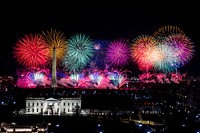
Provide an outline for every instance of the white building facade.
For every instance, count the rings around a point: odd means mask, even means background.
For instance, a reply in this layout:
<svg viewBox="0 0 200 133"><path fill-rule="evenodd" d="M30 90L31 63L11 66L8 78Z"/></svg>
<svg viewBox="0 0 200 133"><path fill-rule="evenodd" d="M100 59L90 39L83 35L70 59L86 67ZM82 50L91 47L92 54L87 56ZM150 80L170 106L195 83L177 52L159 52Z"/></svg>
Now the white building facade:
<svg viewBox="0 0 200 133"><path fill-rule="evenodd" d="M53 97L47 99L43 98L36 98L28 97L30 98L26 98L26 108L24 113L26 114L45 115L71 115L75 112L74 110L78 108L80 111L81 107L81 98L62 98L58 99L52 98Z"/></svg>

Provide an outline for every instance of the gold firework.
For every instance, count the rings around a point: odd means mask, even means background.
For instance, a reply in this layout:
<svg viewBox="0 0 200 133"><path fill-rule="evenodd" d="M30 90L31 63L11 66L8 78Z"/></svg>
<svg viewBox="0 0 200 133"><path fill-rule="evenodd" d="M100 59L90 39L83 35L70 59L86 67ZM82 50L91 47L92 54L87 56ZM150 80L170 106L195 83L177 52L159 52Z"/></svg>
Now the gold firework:
<svg viewBox="0 0 200 133"><path fill-rule="evenodd" d="M53 50L55 47L56 51L56 60L60 60L63 59L64 56L66 52L67 48L66 42L66 38L65 38L64 34L59 31L54 30L50 29L52 30L46 32L42 32L43 34L43 36L45 40L49 46L50 53L51 54L49 55L51 60L53 57Z"/></svg>
<svg viewBox="0 0 200 133"><path fill-rule="evenodd" d="M184 31L178 27L176 26L171 25L167 25L162 27L161 27L156 31L153 33L153 36L156 37L166 37L173 34L184 34Z"/></svg>

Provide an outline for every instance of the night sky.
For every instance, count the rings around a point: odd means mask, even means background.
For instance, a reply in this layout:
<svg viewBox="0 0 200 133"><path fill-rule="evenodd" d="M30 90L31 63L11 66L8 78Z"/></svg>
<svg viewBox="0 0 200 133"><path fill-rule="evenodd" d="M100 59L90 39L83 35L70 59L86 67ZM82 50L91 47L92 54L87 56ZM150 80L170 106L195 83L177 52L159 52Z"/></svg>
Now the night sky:
<svg viewBox="0 0 200 133"><path fill-rule="evenodd" d="M58 30L64 33L67 38L76 33L84 33L88 35L93 39L108 39L110 40L118 38L122 38L133 39L140 35L146 34L151 35L156 30L162 26L169 25L174 25L182 29L185 33L192 41L195 47L195 57L181 70L187 71L192 75L200 75L200 65L199 61L200 54L199 45L200 41L199 32L200 29L199 10L194 2L193 4L185 3L164 2L155 4L156 3L146 3L142 0L141 3L96 3L79 3L78 1L74 1L74 3L50 3L44 4L34 1L27 3L13 3L5 2L1 4L0 13L1 22L0 25L0 39L1 43L0 48L0 75L16 75L17 64L14 58L13 59L12 49L18 39L22 38L26 34L40 33L43 31L49 30L50 28Z"/></svg>

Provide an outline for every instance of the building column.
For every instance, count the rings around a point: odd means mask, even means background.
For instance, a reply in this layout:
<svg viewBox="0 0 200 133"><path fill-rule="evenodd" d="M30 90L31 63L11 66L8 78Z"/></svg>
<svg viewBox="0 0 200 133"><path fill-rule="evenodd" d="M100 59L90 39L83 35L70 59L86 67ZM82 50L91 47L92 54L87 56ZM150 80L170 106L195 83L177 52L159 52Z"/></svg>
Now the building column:
<svg viewBox="0 0 200 133"><path fill-rule="evenodd" d="M59 117L61 114L61 110L60 106L58 106L59 108Z"/></svg>

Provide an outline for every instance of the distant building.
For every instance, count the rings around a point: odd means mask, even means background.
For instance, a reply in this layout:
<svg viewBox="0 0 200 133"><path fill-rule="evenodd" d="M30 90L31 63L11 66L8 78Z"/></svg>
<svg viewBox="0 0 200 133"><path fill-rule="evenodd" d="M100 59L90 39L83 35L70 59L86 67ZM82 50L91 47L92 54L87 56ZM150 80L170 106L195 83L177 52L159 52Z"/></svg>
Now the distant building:
<svg viewBox="0 0 200 133"><path fill-rule="evenodd" d="M141 106L137 108L142 111L143 114L154 114L158 115L162 113L161 108L153 106Z"/></svg>
<svg viewBox="0 0 200 133"><path fill-rule="evenodd" d="M71 114L75 113L76 109L81 109L81 98L62 98L58 99L52 98L53 97L47 99L43 98L38 98L28 97L30 98L26 98L26 109L23 110L21 114L44 115L73 115Z"/></svg>

